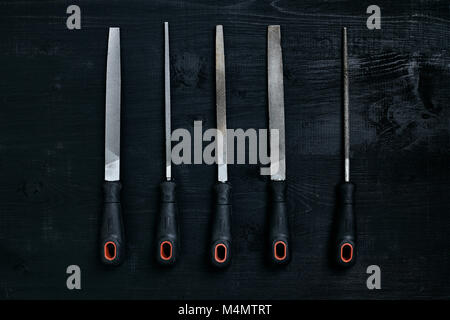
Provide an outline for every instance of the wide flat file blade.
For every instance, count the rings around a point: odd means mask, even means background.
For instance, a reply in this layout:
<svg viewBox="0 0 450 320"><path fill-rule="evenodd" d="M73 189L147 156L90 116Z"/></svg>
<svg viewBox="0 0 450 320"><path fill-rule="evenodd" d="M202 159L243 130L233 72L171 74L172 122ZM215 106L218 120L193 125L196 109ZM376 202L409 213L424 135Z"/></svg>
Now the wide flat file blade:
<svg viewBox="0 0 450 320"><path fill-rule="evenodd" d="M268 91L269 113L270 144L271 164L271 180L285 180L286 176L285 151L285 127L284 104L283 70L280 27L279 25L272 25L268 27Z"/></svg>
<svg viewBox="0 0 450 320"><path fill-rule="evenodd" d="M168 22L164 22L165 42L165 133L166 155L166 179L171 181L171 108L170 85L170 67L169 44L169 31Z"/></svg>
<svg viewBox="0 0 450 320"><path fill-rule="evenodd" d="M109 34L107 60L106 89L105 138L105 181L120 181L120 134L121 90L121 76L120 53L120 28L109 28Z"/></svg>
<svg viewBox="0 0 450 320"><path fill-rule="evenodd" d="M217 134L217 150L218 172L218 181L225 182L228 180L227 175L227 137L226 114L226 101L225 78L225 59L224 50L223 29L223 25L217 25L216 28L216 105L217 127L218 131Z"/></svg>

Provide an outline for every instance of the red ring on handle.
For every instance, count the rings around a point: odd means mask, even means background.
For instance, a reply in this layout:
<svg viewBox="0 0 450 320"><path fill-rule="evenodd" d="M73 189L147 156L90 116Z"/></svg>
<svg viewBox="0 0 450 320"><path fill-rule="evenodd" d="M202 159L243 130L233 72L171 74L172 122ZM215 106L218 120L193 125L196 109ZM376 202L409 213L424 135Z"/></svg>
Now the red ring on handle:
<svg viewBox="0 0 450 320"><path fill-rule="evenodd" d="M172 243L169 241L163 241L160 245L160 255L161 259L166 260L166 261L171 259L173 250L172 249Z"/></svg>
<svg viewBox="0 0 450 320"><path fill-rule="evenodd" d="M340 256L341 260L345 263L347 263L351 261L353 257L353 246L349 243L345 243L341 245ZM344 252L344 248L347 248L349 247L350 248L349 255L348 252ZM345 249L347 250L349 249Z"/></svg>
<svg viewBox="0 0 450 320"><path fill-rule="evenodd" d="M276 260L281 261L285 259L286 259L287 253L287 246L285 242L283 241L277 241L274 245L274 256ZM281 256L278 251L280 251L282 252ZM281 251L280 249L281 247Z"/></svg>
<svg viewBox="0 0 450 320"><path fill-rule="evenodd" d="M114 242L110 241L109 241L104 244L104 255L105 259L109 261L113 261L116 257L116 245Z"/></svg>
<svg viewBox="0 0 450 320"><path fill-rule="evenodd" d="M220 263L224 263L226 261L227 257L227 247L222 243L215 245L215 258L216 262ZM220 252L219 249L222 249L223 251L224 252Z"/></svg>

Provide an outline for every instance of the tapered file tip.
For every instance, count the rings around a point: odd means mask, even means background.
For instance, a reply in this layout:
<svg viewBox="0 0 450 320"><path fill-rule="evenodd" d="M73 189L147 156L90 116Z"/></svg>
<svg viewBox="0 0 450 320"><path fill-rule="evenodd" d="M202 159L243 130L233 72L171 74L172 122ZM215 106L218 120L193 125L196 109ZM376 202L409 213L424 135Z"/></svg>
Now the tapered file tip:
<svg viewBox="0 0 450 320"><path fill-rule="evenodd" d="M280 30L280 25L269 25L268 28L269 31L276 31Z"/></svg>

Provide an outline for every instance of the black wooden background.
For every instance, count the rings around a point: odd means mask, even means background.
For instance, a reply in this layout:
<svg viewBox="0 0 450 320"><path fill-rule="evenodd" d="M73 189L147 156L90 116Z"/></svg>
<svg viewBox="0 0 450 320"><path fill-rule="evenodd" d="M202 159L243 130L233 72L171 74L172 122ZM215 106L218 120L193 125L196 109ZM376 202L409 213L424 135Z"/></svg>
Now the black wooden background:
<svg viewBox="0 0 450 320"><path fill-rule="evenodd" d="M0 297L4 299L40 298L225 299L303 299L352 298L361 299L450 298L450 53L450 6L448 1L316 1L186 0L132 1L11 1L0 2ZM264 247L268 180L259 175L259 165L236 165L228 168L233 190L234 259L228 271L212 270L206 259L216 166L182 165L172 169L178 184L183 257L173 269L159 269L154 260L154 228L158 212L159 184L164 177L163 84L163 21L170 22L173 128L187 128L192 132L194 120L202 120L204 129L215 127L214 25L224 24L226 59L228 124L229 128L267 128L266 65L266 27L270 24L281 24L284 65L289 213L292 232L293 259L286 268L272 268L266 264ZM121 26L123 102L122 117L122 159L123 201L128 251L125 264L110 271L100 264L97 249L104 168L104 117L107 35L109 26ZM357 184L356 201L359 255L356 265L348 271L334 269L327 258L335 203L335 186L343 179L340 89L340 28L347 25L349 38L352 180ZM82 269L82 291L66 289L66 268L73 263ZM82 30L66 29L66 7L72 3L81 6ZM373 264L381 266L382 290L366 289L366 268ZM366 9L371 3L381 6L382 30L368 30Z"/></svg>

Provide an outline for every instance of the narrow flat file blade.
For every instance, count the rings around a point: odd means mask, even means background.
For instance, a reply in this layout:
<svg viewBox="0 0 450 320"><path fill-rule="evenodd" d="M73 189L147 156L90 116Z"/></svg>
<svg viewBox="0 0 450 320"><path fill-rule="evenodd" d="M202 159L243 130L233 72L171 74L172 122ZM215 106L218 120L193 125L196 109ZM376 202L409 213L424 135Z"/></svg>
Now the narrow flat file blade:
<svg viewBox="0 0 450 320"><path fill-rule="evenodd" d="M224 50L223 29L223 25L217 25L216 28L216 110L218 135L217 140L218 180L221 182L225 182L228 180L227 175L227 137L226 114L226 101L225 78L225 59Z"/></svg>
<svg viewBox="0 0 450 320"><path fill-rule="evenodd" d="M271 180L285 180L286 176L285 151L285 127L284 104L283 70L280 25L273 25L268 27L268 91L269 113L270 144L271 164Z"/></svg>
<svg viewBox="0 0 450 320"><path fill-rule="evenodd" d="M347 32L347 28L344 27L342 30L342 68L343 88L343 92L342 99L344 110L344 158L345 156L344 165L344 171L345 181L348 182L350 181L350 144L349 109L349 82L348 65Z"/></svg>
<svg viewBox="0 0 450 320"><path fill-rule="evenodd" d="M166 157L166 179L171 181L171 108L170 85L170 66L169 43L169 29L168 22L164 22L165 42L165 96L165 135Z"/></svg>
<svg viewBox="0 0 450 320"><path fill-rule="evenodd" d="M105 138L105 181L120 181L120 129L121 95L121 76L120 53L120 28L109 28L109 34L107 60L106 89Z"/></svg>

